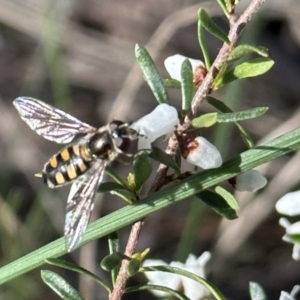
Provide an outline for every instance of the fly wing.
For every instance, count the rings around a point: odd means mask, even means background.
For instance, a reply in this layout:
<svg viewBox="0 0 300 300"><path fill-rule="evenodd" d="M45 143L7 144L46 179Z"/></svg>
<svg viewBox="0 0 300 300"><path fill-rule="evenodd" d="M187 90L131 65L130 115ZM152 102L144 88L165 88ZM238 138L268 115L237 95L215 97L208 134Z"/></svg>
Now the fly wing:
<svg viewBox="0 0 300 300"><path fill-rule="evenodd" d="M45 103L36 99L28 97L18 97L12 102L18 111L22 119L27 123L29 127L44 138L54 142L63 144L70 143L74 138L77 134L81 134L91 132L95 130L95 128L87 124L82 122L68 114Z"/></svg>
<svg viewBox="0 0 300 300"><path fill-rule="evenodd" d="M69 252L76 248L80 242L83 234L85 231L88 224L89 219L94 206L94 197L100 183L101 183L106 163L102 161L98 161L100 162L94 166L72 184L70 192L68 197L66 211L66 216L64 234L67 239L68 250Z"/></svg>

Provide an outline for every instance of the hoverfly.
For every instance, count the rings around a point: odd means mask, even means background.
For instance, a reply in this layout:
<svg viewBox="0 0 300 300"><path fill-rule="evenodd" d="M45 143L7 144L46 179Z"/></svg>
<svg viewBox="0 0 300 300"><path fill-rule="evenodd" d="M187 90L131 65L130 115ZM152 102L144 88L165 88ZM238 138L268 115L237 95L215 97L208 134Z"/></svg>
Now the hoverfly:
<svg viewBox="0 0 300 300"><path fill-rule="evenodd" d="M123 156L131 157L131 155L124 152L130 141L138 138L137 132L129 127L130 124L115 120L104 126L97 129L87 124L82 122L68 114L45 103L36 99L28 97L19 97L14 100L13 103L22 118L32 130L46 139L61 144L67 144L64 148L50 158L43 168L42 175L44 182L51 188L59 187L67 184L72 183L69 195L67 200L64 233L67 239L68 251L70 251L77 247L87 226L94 204L94 196L103 178L105 167L111 162Z"/></svg>

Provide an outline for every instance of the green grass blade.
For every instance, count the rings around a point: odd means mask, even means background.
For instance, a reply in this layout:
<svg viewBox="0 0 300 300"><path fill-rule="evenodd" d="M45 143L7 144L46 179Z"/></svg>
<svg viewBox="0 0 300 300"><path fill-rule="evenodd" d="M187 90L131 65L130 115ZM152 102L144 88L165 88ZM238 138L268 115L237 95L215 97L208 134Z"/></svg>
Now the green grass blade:
<svg viewBox="0 0 300 300"><path fill-rule="evenodd" d="M106 236L110 233L141 219L156 211L181 201L204 190L212 187L240 173L254 168L259 165L267 162L287 153L300 148L300 127L273 140L268 143L246 151L242 153L238 156L226 162L218 169L207 170L194 175L146 197L133 205L129 205L98 220L89 225L81 243L81 245L85 244L100 237ZM64 237L57 240L36 250L5 266L0 269L0 285L18 276L43 265L46 259L61 256L67 253L66 243Z"/></svg>

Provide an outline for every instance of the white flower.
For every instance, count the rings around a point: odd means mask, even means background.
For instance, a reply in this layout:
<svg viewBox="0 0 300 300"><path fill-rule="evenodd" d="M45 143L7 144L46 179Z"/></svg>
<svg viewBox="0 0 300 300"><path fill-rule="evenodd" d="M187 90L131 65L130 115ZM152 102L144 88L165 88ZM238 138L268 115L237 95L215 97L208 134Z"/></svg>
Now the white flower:
<svg viewBox="0 0 300 300"><path fill-rule="evenodd" d="M267 180L259 171L255 170L251 170L244 172L236 176L235 189L239 191L243 191L254 192L262 188L267 184Z"/></svg>
<svg viewBox="0 0 300 300"><path fill-rule="evenodd" d="M145 149L143 150L151 149L151 143L161 136L174 132L174 131L179 123L178 113L175 108L167 104L163 103L158 105L153 111L132 124L130 127L137 131L140 135L138 143L138 150Z"/></svg>
<svg viewBox="0 0 300 300"><path fill-rule="evenodd" d="M289 235L299 235L300 233L300 221L293 224L292 224L285 218L280 218L279 223L280 225L286 229L286 233L283 237L282 239L287 242L290 243L294 244L292 256L293 259L298 261L299 259L300 261L300 243L294 241Z"/></svg>
<svg viewBox="0 0 300 300"><path fill-rule="evenodd" d="M291 192L286 194L281 198L277 201L276 206L275 206L278 213L289 216L293 216L300 215L300 191L294 191L296 192Z"/></svg>
<svg viewBox="0 0 300 300"><path fill-rule="evenodd" d="M188 152L185 158L187 162L202 168L204 169L208 169L217 168L221 166L223 161L220 153L216 147L203 137L198 136L200 137L197 137L191 142L187 145Z"/></svg>
<svg viewBox="0 0 300 300"><path fill-rule="evenodd" d="M296 300L296 297L295 297L298 293L300 289L300 286L299 285L295 285L297 286L294 286L291 292L292 293L288 293L284 291L282 291L280 296L279 300Z"/></svg>
<svg viewBox="0 0 300 300"><path fill-rule="evenodd" d="M300 191L291 192L286 194L278 200L275 207L278 213L290 216L295 216L300 214ZM300 221L296 222L292 224L285 218L280 218L279 224L286 229L286 233L282 239L287 242L294 244L292 256L293 260L300 260L300 243L292 239L290 235L300 235Z"/></svg>
<svg viewBox="0 0 300 300"><path fill-rule="evenodd" d="M191 279L187 278L187 277L172 273L157 271L151 272L145 272L150 284L165 286L175 290L179 290L182 286L186 296L192 300L199 300L209 296L210 293L207 288ZM171 262L170 266L180 268L193 273L201 277L205 278L205 267L211 256L210 252L205 252L197 259L194 255L190 254L185 264L178 262ZM142 266L150 266L167 265L164 261L158 260L145 260ZM167 296L166 292L156 291L152 291L156 296Z"/></svg>
<svg viewBox="0 0 300 300"><path fill-rule="evenodd" d="M165 67L169 74L171 78L181 81L181 66L183 62L187 57L184 56L179 54L175 54L175 55L168 57L164 62ZM195 74L196 70L200 67L204 68L205 70L205 66L204 63L200 60L199 60L188 58L190 62L192 66L193 74Z"/></svg>

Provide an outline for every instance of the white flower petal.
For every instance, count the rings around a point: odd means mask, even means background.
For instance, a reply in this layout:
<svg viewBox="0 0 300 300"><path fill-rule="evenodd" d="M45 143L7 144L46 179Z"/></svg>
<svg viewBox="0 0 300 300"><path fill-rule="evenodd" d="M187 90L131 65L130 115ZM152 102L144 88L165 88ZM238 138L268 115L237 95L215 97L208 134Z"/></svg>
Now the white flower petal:
<svg viewBox="0 0 300 300"><path fill-rule="evenodd" d="M278 213L290 216L300 215L300 191L294 191L296 192L291 192L286 194L281 198L277 201L276 206L275 206Z"/></svg>
<svg viewBox="0 0 300 300"><path fill-rule="evenodd" d="M300 287L299 285L295 285L297 286L294 286L291 292L292 293L288 293L284 291L282 291L280 296L279 300L296 300L295 296L299 293Z"/></svg>
<svg viewBox="0 0 300 300"><path fill-rule="evenodd" d="M291 235L292 234L300 234L300 221L299 221L297 222L296 222L292 224L286 229L286 233Z"/></svg>
<svg viewBox="0 0 300 300"><path fill-rule="evenodd" d="M175 290L178 290L181 284L181 279L180 275L175 274L166 272L154 271L150 271L152 272L146 272L144 273L149 280L150 284L165 286ZM161 260L152 260L148 259L143 262L143 266L153 266L166 265L168 264ZM165 297L170 294L161 291L151 290L152 293L157 296L161 297ZM177 267L179 265L173 265Z"/></svg>
<svg viewBox="0 0 300 300"><path fill-rule="evenodd" d="M237 175L235 188L239 191L243 191L254 192L262 188L267 184L267 180L266 179L259 171L255 170L250 170Z"/></svg>
<svg viewBox="0 0 300 300"><path fill-rule="evenodd" d="M293 250L292 257L294 260L299 261L300 259L300 244L296 243L298 244L294 244Z"/></svg>
<svg viewBox="0 0 300 300"><path fill-rule="evenodd" d="M216 147L204 138L202 137L196 137L193 142L195 143L195 149L191 149L187 157L186 156L186 161L201 168L206 169L219 168L222 164L222 158L220 153Z"/></svg>
<svg viewBox="0 0 300 300"><path fill-rule="evenodd" d="M163 103L158 105L153 111L132 124L130 127L137 131L142 137L139 138L138 149L151 149L151 143L159 137L173 132L179 123L178 113L175 108L167 104Z"/></svg>
<svg viewBox="0 0 300 300"><path fill-rule="evenodd" d="M210 293L208 289L202 285L189 278L182 276L182 279L185 295L192 300L197 300L202 299L209 296ZM205 252L197 259L194 255L190 254L186 262L184 269L199 276L203 278L205 278L205 267L211 256L210 252Z"/></svg>
<svg viewBox="0 0 300 300"><path fill-rule="evenodd" d="M175 54L175 55L168 57L164 62L165 67L169 74L171 78L181 81L181 66L184 60L187 59L187 57L184 56L179 54ZM193 71L193 73L194 73L197 67L201 66L205 67L204 63L200 60L199 60L188 58L191 63Z"/></svg>
<svg viewBox="0 0 300 300"><path fill-rule="evenodd" d="M279 224L283 227L287 229L291 224L286 218L280 218L279 220Z"/></svg>

